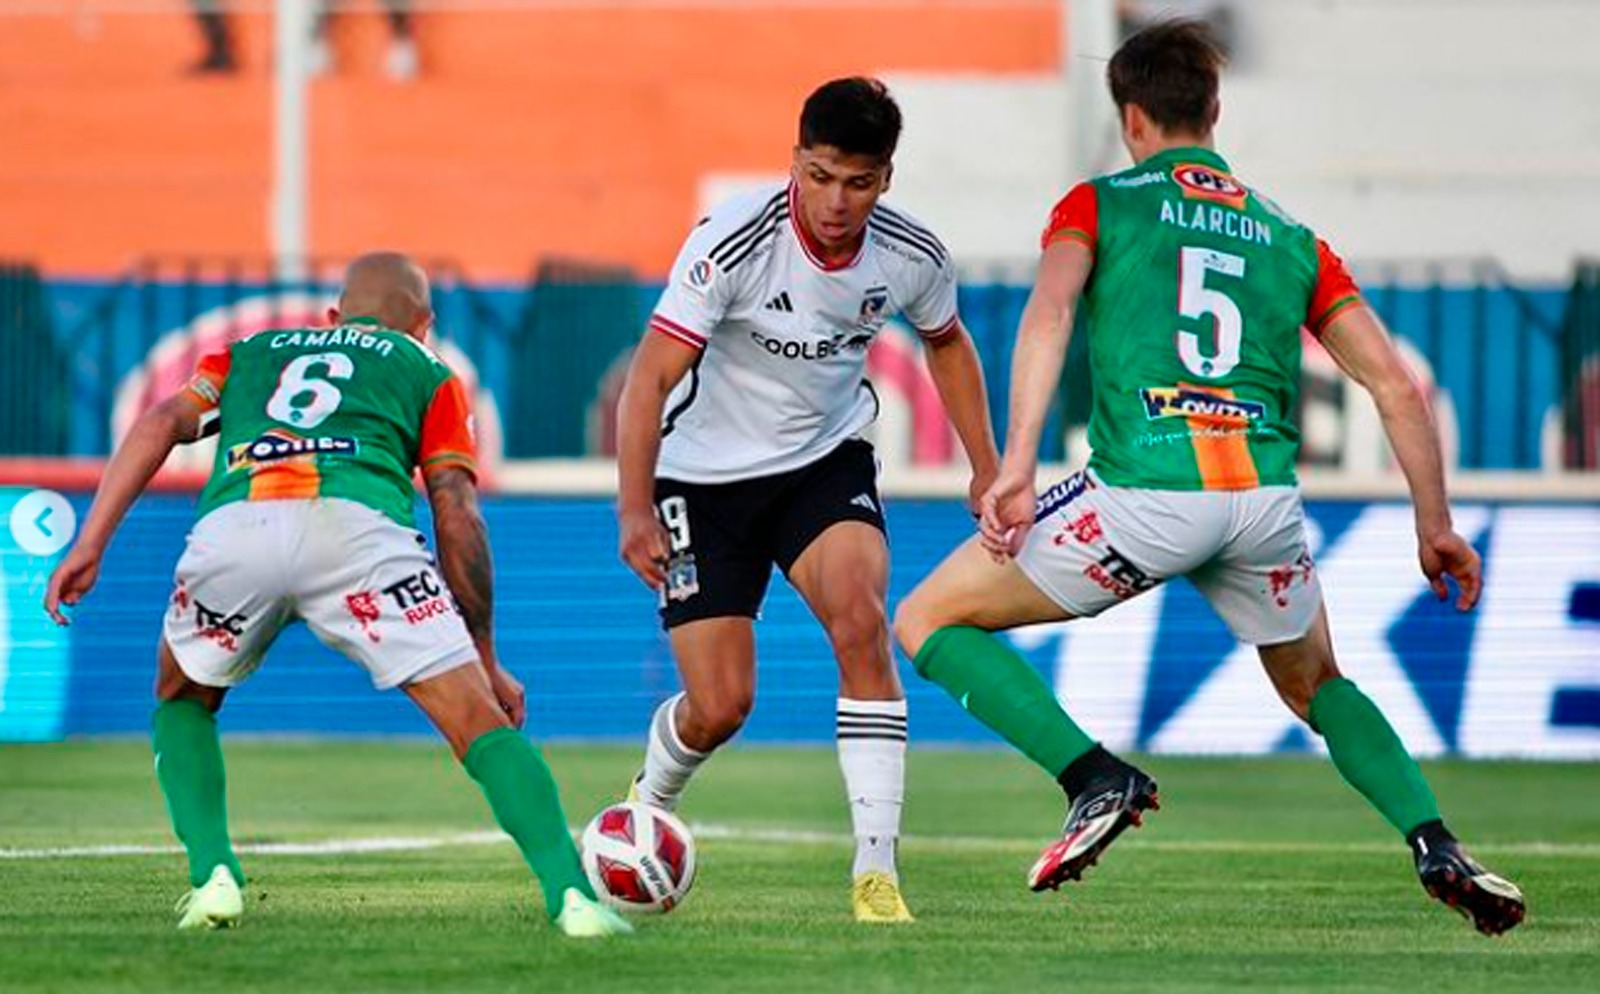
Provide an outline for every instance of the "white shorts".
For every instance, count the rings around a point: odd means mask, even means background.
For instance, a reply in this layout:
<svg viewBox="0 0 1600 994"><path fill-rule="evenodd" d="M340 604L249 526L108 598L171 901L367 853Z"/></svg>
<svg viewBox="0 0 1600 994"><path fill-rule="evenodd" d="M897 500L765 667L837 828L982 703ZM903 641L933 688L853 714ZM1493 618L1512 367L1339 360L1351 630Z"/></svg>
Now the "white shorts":
<svg viewBox="0 0 1600 994"><path fill-rule="evenodd" d="M1039 589L1072 615L1094 616L1175 576L1186 576L1242 643L1268 645L1295 640L1308 632L1321 602L1320 584L1305 536L1303 509L1298 488L1282 486L1230 491L1171 491L1108 486L1086 469L1057 484L1040 497L1034 525L1016 562Z"/></svg>
<svg viewBox="0 0 1600 994"><path fill-rule="evenodd" d="M233 687L253 673L284 625L301 618L323 643L365 667L377 688L386 689L443 673L476 660L478 654L419 532L402 527L378 511L341 498L230 503L210 512L194 525L176 570L175 587L164 623L164 635L184 673L199 685Z"/></svg>

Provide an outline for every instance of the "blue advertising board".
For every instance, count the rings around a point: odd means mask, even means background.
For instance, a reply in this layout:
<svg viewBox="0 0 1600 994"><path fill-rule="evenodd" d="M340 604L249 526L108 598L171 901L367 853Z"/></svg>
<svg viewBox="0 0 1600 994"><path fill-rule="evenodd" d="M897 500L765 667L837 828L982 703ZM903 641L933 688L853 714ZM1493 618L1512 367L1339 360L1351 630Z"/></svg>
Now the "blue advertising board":
<svg viewBox="0 0 1600 994"><path fill-rule="evenodd" d="M1456 524L1485 557L1485 594L1478 610L1464 615L1435 600L1416 567L1410 508L1395 503L1311 502L1308 519L1342 668L1378 701L1411 749L1422 755L1600 757L1600 506L1472 503L1456 507ZM537 738L639 740L655 704L678 688L675 668L655 615L655 598L617 561L611 503L603 499L491 497L484 502L496 557L498 638L502 660L526 682L530 696L530 731ZM1080 722L1110 746L1173 753L1258 753L1321 748L1274 696L1252 650L1238 645L1191 587L1180 581L1140 597L1097 619L1023 629L1007 636L1053 685ZM52 557L33 556L0 534L5 586L0 605L0 740L46 740L75 735L139 734L147 730L156 643L173 573L194 509L192 496L149 496L138 504L107 555L99 585L65 630L48 623L39 607ZM324 648L297 624L284 633L256 676L229 696L222 723L229 732L355 735L427 733L427 726L400 693L375 693L363 671ZM758 626L758 702L743 739L772 742L830 742L838 678L825 639L797 596L777 578ZM948 500L891 500L892 604L972 529L961 504ZM998 741L901 660L915 741L972 744ZM0 489L0 515L25 493ZM81 518L88 495L68 495Z"/></svg>

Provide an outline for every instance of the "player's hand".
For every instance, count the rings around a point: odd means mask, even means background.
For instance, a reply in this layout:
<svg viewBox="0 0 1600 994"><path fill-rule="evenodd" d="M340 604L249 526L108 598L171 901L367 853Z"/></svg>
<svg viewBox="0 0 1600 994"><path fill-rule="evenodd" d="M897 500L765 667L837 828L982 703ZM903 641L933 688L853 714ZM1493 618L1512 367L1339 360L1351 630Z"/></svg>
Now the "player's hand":
<svg viewBox="0 0 1600 994"><path fill-rule="evenodd" d="M64 627L70 625L70 619L61 609L62 605L77 605L96 583L101 563L101 554L81 544L73 547L51 574L44 602L44 609L57 624Z"/></svg>
<svg viewBox="0 0 1600 994"><path fill-rule="evenodd" d="M489 671L490 684L498 703L515 728L522 729L526 719L526 696L524 687L518 679L496 663Z"/></svg>
<svg viewBox="0 0 1600 994"><path fill-rule="evenodd" d="M1422 537L1419 542L1419 558L1421 567L1439 601L1447 600L1450 594L1444 576L1452 577L1459 589L1455 605L1460 612L1470 610L1478 601L1482 587L1482 575L1481 558L1473 547L1461 536L1453 531L1446 531L1432 537Z"/></svg>
<svg viewBox="0 0 1600 994"><path fill-rule="evenodd" d="M980 499L979 535L981 544L997 563L1002 563L1018 553L1029 528L1033 525L1036 502L1033 472L1002 469L995 481Z"/></svg>
<svg viewBox="0 0 1600 994"><path fill-rule="evenodd" d="M652 509L619 512L619 555L628 566L651 589L659 590L665 581L665 571L670 547L668 533Z"/></svg>

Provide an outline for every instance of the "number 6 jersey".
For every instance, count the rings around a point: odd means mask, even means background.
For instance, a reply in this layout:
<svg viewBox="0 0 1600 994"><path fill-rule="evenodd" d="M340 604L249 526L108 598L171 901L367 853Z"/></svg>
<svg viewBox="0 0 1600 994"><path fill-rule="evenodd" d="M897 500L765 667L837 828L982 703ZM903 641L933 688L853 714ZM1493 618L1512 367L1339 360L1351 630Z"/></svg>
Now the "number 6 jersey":
<svg viewBox="0 0 1600 994"><path fill-rule="evenodd" d="M352 500L372 508L407 528L414 523L412 468L454 465L476 472L469 400L459 379L431 349L407 335L370 319L354 318L334 328L269 331L256 334L202 360L185 390L213 416L220 415L219 445L211 476L199 500L200 517L229 502L330 497Z"/></svg>
<svg viewBox="0 0 1600 994"><path fill-rule="evenodd" d="M1092 468L1107 484L1148 489L1236 489L1294 484L1299 435L1293 420L1299 383L1302 325L1318 336L1336 315L1362 300L1342 262L1326 244L1263 196L1236 181L1222 157L1204 148L1166 150L1126 171L1078 185L1054 208L1041 245L1065 239L1079 240L1094 252L1094 265L1081 306L1088 322L1093 403L1089 426Z"/></svg>

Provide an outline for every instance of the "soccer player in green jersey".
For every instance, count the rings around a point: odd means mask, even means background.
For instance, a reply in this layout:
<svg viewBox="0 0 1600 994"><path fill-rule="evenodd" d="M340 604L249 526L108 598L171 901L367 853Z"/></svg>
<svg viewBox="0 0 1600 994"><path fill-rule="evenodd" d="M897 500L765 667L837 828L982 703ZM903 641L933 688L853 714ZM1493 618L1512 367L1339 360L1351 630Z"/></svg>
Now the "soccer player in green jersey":
<svg viewBox="0 0 1600 994"><path fill-rule="evenodd" d="M492 629L492 562L476 494L476 467L468 398L460 380L424 342L433 320L426 277L413 262L395 253L373 253L353 262L330 328L265 331L204 358L187 388L143 414L111 457L77 543L51 576L44 606L59 624L69 623L60 606L78 604L95 584L104 551L123 517L174 447L219 427L217 457L181 560L161 642L152 735L157 775L176 833L188 853L191 890L179 904L179 928L231 927L242 918L245 877L229 840L224 766L215 716L229 689L248 678L285 624L302 619L322 641L367 669L378 689L400 687L440 730L541 882L548 912L567 936L599 937L632 931L625 921L595 900L566 825L553 778L538 751L518 731L525 717L524 688L498 663ZM432 507L439 550L437 565L414 527L412 469L421 469Z"/></svg>
<svg viewBox="0 0 1600 994"><path fill-rule="evenodd" d="M1056 778L1071 800L1062 839L1046 849L1028 876L1035 891L1077 879L1124 830L1158 805L1155 781L1107 751L1071 719L1033 668L990 632L1093 615L1177 576L1187 576L1242 642L1253 644L1282 701L1324 739L1339 772L1407 839L1427 893L1466 913L1484 934L1501 934L1524 917L1521 891L1472 860L1444 825L1429 785L1380 710L1335 664L1318 576L1307 546L1294 468L1299 436L1293 421L1303 326L1316 336L1344 371L1371 394L1414 501L1420 567L1439 598L1448 598L1446 575L1458 584L1457 609L1471 610L1481 589L1480 557L1451 526L1437 432L1427 400L1333 250L1266 198L1240 182L1212 146L1221 58L1199 23L1168 20L1129 37L1109 63L1108 78L1134 168L1079 184L1057 206L1044 233L1041 265L1017 335L1007 444L999 477L982 499L979 535L955 551L903 601L893 624L915 668ZM1093 397L1088 468L1035 497L1036 457L1042 422L1061 373L1074 315L1082 307L1088 319Z"/></svg>

